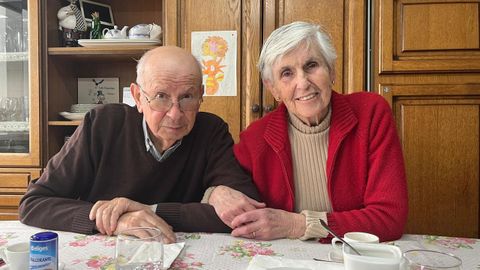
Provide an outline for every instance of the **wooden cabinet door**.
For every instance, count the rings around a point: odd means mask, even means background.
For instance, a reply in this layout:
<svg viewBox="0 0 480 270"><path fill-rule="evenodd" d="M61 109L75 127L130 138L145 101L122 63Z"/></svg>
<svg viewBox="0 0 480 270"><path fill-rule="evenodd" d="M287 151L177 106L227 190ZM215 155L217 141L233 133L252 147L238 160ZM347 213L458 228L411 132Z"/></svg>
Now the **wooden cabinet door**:
<svg viewBox="0 0 480 270"><path fill-rule="evenodd" d="M380 49L380 73L405 72L425 72L480 71L480 34L479 30L480 16L479 12L480 4L478 0L458 0L453 1L447 0L440 1L436 0L385 0L379 2L379 13Z"/></svg>
<svg viewBox="0 0 480 270"><path fill-rule="evenodd" d="M480 222L479 217L480 141L479 137L480 123L480 95L465 96L474 91L480 92L480 84L472 85L382 85L382 88L388 88L388 94L384 96L391 101L404 154L406 167L409 197L409 215L406 232L411 233L469 237L477 238L479 234Z"/></svg>
<svg viewBox="0 0 480 270"><path fill-rule="evenodd" d="M392 105L404 153L409 195L409 214L406 233L430 234L478 238L480 231L480 197L479 115L480 109L480 41L479 0L450 1L416 0L375 0L375 7L375 65L375 90L386 98Z"/></svg>
<svg viewBox="0 0 480 270"><path fill-rule="evenodd" d="M166 0L164 8L165 12L165 45L176 45L191 50L191 33L195 31L237 31L236 79L236 96L206 96L200 108L201 111L206 111L211 112L223 118L228 124L233 137L237 139L242 126L241 120L242 110L242 98L243 90L240 83L241 67L241 59L242 45L241 41L242 33L242 1L238 0L213 0L209 1L187 0L174 1Z"/></svg>
<svg viewBox="0 0 480 270"><path fill-rule="evenodd" d="M23 0L10 3L2 0L2 18L0 22L0 35L3 39L4 51L0 52L0 167L40 167L40 85L39 50L39 14L38 0Z"/></svg>

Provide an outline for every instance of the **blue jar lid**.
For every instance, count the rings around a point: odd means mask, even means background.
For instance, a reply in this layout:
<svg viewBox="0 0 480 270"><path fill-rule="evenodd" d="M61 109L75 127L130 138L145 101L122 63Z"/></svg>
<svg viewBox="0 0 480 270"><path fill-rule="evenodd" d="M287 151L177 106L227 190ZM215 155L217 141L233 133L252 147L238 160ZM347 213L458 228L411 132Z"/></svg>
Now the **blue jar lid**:
<svg viewBox="0 0 480 270"><path fill-rule="evenodd" d="M44 232L37 233L35 234L30 237L30 240L38 241L42 241L54 239L58 237L58 234L54 232L48 231Z"/></svg>

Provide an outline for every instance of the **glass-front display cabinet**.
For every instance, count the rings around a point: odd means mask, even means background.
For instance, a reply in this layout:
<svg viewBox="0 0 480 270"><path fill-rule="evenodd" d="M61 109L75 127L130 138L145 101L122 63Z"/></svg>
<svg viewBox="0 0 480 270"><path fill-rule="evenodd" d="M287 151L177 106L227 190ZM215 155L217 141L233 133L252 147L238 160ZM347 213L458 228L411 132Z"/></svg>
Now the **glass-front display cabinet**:
<svg viewBox="0 0 480 270"><path fill-rule="evenodd" d="M15 219L16 211L19 200L25 191L29 181L34 177L38 177L40 173L40 134L39 69L39 16L38 1L28 0L11 0L7 1L0 1L0 219Z"/></svg>
<svg viewBox="0 0 480 270"><path fill-rule="evenodd" d="M18 1L0 1L0 164L7 166L39 166L39 121L38 44L38 21L31 22L38 18L37 10L32 15L32 3L36 7L36 1L20 0Z"/></svg>

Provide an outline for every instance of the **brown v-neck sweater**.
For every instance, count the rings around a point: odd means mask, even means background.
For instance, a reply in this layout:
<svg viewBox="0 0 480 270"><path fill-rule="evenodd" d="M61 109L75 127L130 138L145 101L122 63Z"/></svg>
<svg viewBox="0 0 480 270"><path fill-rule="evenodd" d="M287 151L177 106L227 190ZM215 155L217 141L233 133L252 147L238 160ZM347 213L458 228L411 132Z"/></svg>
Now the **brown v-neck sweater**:
<svg viewBox="0 0 480 270"><path fill-rule="evenodd" d="M50 160L44 172L38 181L32 181L20 204L20 217L22 222L29 225L50 229L70 231L87 234L94 233L94 222L89 220L88 215L94 203L99 200L108 200L118 197L125 197L149 205L158 204L156 213L177 231L227 232L231 230L219 219L210 205L199 203L206 189L211 186L225 185L238 190L255 199L259 198L258 193L249 176L244 173L233 156L232 148L233 142L226 123L217 116L202 112L197 114L195 125L189 134L182 139L182 143L164 162L157 162L151 154L146 151L142 126L142 115L134 108L120 104L110 104L98 107L88 113L83 122L60 152Z"/></svg>

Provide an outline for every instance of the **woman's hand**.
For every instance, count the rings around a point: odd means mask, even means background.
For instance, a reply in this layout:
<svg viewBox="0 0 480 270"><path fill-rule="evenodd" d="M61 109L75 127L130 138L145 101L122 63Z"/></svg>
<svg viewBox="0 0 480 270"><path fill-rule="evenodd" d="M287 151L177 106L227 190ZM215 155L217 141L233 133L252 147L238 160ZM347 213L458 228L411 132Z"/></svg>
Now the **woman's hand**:
<svg viewBox="0 0 480 270"><path fill-rule="evenodd" d="M295 213L288 212L280 209L265 208L263 209L257 209L242 214L234 218L231 225L235 228L232 232L232 236L249 238L263 240L271 240L281 238L299 238L304 235L306 228L305 216Z"/></svg>
<svg viewBox="0 0 480 270"><path fill-rule="evenodd" d="M264 208L266 205L255 200L250 198L242 193L226 186L217 186L212 192L209 199L209 204L213 206L217 214L222 221L228 226L232 229L236 227L231 224L235 217L243 213L260 208Z"/></svg>

